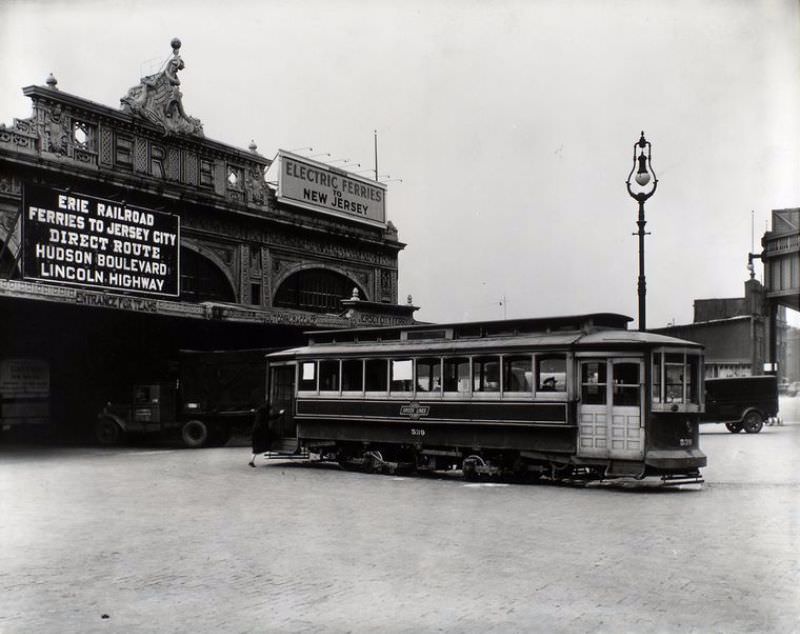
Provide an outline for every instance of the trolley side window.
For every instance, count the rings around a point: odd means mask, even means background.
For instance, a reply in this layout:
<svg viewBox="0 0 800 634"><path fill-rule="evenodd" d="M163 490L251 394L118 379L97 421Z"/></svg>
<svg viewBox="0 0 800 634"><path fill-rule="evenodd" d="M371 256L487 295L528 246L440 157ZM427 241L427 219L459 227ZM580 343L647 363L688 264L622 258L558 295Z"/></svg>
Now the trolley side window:
<svg viewBox="0 0 800 634"><path fill-rule="evenodd" d="M438 358L422 358L416 360L416 385L417 392L441 392L441 360Z"/></svg>
<svg viewBox="0 0 800 634"><path fill-rule="evenodd" d="M530 393L532 389L532 361L530 356L512 356L503 358L503 388L504 392L525 392Z"/></svg>
<svg viewBox="0 0 800 634"><path fill-rule="evenodd" d="M342 391L347 392L360 392L364 390L363 383L364 373L362 360L356 360L348 359L342 361Z"/></svg>
<svg viewBox="0 0 800 634"><path fill-rule="evenodd" d="M388 387L388 364L386 359L370 359L365 362L365 391L386 392Z"/></svg>
<svg viewBox="0 0 800 634"><path fill-rule="evenodd" d="M392 359L390 367L391 372L390 385L390 391L395 392L411 392L413 384L412 371L413 373L413 361L410 359Z"/></svg>
<svg viewBox="0 0 800 634"><path fill-rule="evenodd" d="M468 393L470 385L470 363L469 358L446 358L444 361L444 391L449 392Z"/></svg>
<svg viewBox="0 0 800 634"><path fill-rule="evenodd" d="M667 353L665 356L664 372L665 380L665 394L666 402L673 403L684 403L684 374L685 370L684 363L684 355L681 353Z"/></svg>
<svg viewBox="0 0 800 634"><path fill-rule="evenodd" d="M340 364L338 360L322 360L319 364L319 379L320 391L339 391Z"/></svg>
<svg viewBox="0 0 800 634"><path fill-rule="evenodd" d="M637 362L620 362L613 364L612 368L613 376L613 405L618 406L640 406L640 364Z"/></svg>
<svg viewBox="0 0 800 634"><path fill-rule="evenodd" d="M654 405L662 405L671 407L677 404L692 405L700 405L702 398L701 392L702 388L701 378L702 374L702 357L700 353L692 351L684 352L668 352L653 352L652 373L653 380L652 393L652 400Z"/></svg>
<svg viewBox="0 0 800 634"><path fill-rule="evenodd" d="M606 374L607 368L605 359L602 360L582 362L581 367L581 397L584 404L595 404L602 405L606 404L606 389L607 383Z"/></svg>
<svg viewBox="0 0 800 634"><path fill-rule="evenodd" d="M301 364L299 382L299 391L317 391L317 383L316 362L312 361L308 361Z"/></svg>
<svg viewBox="0 0 800 634"><path fill-rule="evenodd" d="M500 376L499 372L500 364L499 356L487 356L473 358L473 392L500 392Z"/></svg>
<svg viewBox="0 0 800 634"><path fill-rule="evenodd" d="M652 397L653 403L661 403L662 399L662 353L653 353L652 378L653 383L652 392Z"/></svg>
<svg viewBox="0 0 800 634"><path fill-rule="evenodd" d="M566 392L566 355L548 355L546 356L538 356L536 361L537 391L550 392Z"/></svg>
<svg viewBox="0 0 800 634"><path fill-rule="evenodd" d="M701 359L699 355L695 354L687 354L687 394L689 402L699 404L701 399L700 395Z"/></svg>

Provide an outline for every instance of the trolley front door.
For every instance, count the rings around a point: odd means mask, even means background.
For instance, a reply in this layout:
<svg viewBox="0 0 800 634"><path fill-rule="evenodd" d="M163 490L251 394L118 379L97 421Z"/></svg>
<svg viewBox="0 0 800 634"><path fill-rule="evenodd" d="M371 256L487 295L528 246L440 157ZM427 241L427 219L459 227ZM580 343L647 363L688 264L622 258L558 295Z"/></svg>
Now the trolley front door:
<svg viewBox="0 0 800 634"><path fill-rule="evenodd" d="M292 363L285 365L270 365L270 405L277 410L285 409L285 414L279 419L280 429L278 430L281 438L296 438L297 434L294 417L295 367Z"/></svg>
<svg viewBox="0 0 800 634"><path fill-rule="evenodd" d="M579 360L579 378L581 398L578 410L579 424L579 456L623 460L642 460L644 453L644 430L642 408L644 367L642 358L584 358Z"/></svg>

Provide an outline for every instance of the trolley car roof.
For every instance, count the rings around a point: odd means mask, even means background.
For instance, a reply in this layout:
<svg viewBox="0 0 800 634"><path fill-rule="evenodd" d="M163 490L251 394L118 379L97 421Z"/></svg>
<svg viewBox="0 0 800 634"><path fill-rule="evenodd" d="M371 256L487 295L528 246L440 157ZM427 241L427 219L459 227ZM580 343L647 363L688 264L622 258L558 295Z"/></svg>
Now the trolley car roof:
<svg viewBox="0 0 800 634"><path fill-rule="evenodd" d="M604 313L560 318L453 323L449 324L419 324L386 328L366 328L320 331L307 333L310 339L309 345L270 354L268 358L296 358L316 356L361 356L406 354L482 353L502 349L509 352L534 349L551 350L576 347L597 348L617 348L621 347L646 348L661 346L703 348L700 344L655 333L626 330L624 326L631 318L615 314ZM392 339L381 339L381 335L390 335Z"/></svg>

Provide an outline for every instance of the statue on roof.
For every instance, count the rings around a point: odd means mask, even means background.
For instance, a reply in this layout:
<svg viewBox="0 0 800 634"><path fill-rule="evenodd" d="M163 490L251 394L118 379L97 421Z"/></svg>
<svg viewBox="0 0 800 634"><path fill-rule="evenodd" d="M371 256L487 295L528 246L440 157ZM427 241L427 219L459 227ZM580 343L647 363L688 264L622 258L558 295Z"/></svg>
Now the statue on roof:
<svg viewBox="0 0 800 634"><path fill-rule="evenodd" d="M201 120L185 114L182 103L182 94L179 89L180 81L177 73L184 68L184 63L179 54L181 43L177 37L170 42L173 50L172 56L166 63L162 71L142 78L139 85L132 87L120 101L123 112L139 116L163 128L165 135L185 135L204 136Z"/></svg>

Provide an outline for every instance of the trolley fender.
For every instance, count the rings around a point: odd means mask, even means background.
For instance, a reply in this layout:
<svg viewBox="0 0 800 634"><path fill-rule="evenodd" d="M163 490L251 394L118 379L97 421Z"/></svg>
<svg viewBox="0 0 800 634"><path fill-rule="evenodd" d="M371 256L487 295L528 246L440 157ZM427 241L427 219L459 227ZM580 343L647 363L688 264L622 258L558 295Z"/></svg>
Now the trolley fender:
<svg viewBox="0 0 800 634"><path fill-rule="evenodd" d="M98 420L106 419L113 420L124 432L129 430L128 429L127 421L123 418L113 413L106 411L102 411L97 415Z"/></svg>

